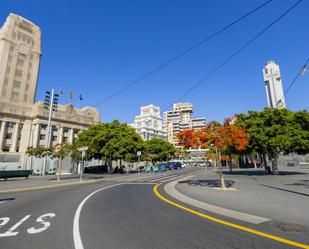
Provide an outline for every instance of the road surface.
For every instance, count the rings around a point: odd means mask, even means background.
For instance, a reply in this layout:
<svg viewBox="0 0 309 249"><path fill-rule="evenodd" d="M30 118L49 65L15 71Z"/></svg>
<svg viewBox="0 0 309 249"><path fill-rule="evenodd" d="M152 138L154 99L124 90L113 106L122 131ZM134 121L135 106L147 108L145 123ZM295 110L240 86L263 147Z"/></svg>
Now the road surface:
<svg viewBox="0 0 309 249"><path fill-rule="evenodd" d="M103 248L112 249L160 249L164 248L173 249L186 248L190 249L199 248L217 249L222 248L241 248L248 249L265 248L269 249L276 248L281 249L293 247L271 240L221 225L186 212L160 200L153 192L153 185L159 183L163 183L176 178L193 172L197 169L190 169L186 170L176 170L154 174L127 175L109 176L105 180L95 184L29 192L5 194L0 195L0 249L99 249Z"/></svg>

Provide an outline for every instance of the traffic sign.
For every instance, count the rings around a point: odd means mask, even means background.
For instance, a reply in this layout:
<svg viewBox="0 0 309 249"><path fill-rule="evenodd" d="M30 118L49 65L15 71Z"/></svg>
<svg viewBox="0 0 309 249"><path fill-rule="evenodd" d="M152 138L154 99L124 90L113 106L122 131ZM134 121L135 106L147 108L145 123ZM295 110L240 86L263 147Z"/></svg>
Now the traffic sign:
<svg viewBox="0 0 309 249"><path fill-rule="evenodd" d="M83 151L87 151L88 150L88 146L86 146L78 148L78 151L82 152Z"/></svg>

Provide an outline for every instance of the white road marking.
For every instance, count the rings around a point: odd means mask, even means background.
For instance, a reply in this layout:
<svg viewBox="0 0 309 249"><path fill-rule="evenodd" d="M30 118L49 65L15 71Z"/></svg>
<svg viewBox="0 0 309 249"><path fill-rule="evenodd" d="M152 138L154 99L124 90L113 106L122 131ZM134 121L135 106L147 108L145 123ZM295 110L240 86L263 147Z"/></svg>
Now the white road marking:
<svg viewBox="0 0 309 249"><path fill-rule="evenodd" d="M83 244L81 238L79 226L79 220L81 211L84 205L88 199L98 192L104 190L117 186L125 184L126 183L120 183L116 184L99 189L93 192L83 199L83 200L79 205L75 213L73 224L73 237L75 249L84 249Z"/></svg>
<svg viewBox="0 0 309 249"><path fill-rule="evenodd" d="M4 201L0 201L0 204L7 202L6 201L5 199Z"/></svg>
<svg viewBox="0 0 309 249"><path fill-rule="evenodd" d="M0 237L4 237L15 236L20 232L14 232L14 230L15 230L25 221L32 216L30 215L28 215L26 216L18 222L12 227L9 230L4 233L0 234Z"/></svg>
<svg viewBox="0 0 309 249"><path fill-rule="evenodd" d="M1 219L0 217L0 221L2 220L2 222L0 222L0 227L0 228L7 224L9 222L10 218L8 217L2 217Z"/></svg>
<svg viewBox="0 0 309 249"><path fill-rule="evenodd" d="M44 220L47 218L51 218L56 216L56 214L52 213L48 213L43 215L42 215L36 219L36 223L37 222L44 226L40 228L31 227L26 231L30 234L34 234L39 233L45 230L50 226L50 222Z"/></svg>

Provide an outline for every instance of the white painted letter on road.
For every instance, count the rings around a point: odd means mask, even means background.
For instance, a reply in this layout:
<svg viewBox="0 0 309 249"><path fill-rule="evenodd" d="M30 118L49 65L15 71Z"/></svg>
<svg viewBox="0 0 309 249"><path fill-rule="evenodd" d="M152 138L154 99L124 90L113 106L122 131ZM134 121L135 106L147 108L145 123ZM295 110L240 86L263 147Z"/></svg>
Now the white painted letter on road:
<svg viewBox="0 0 309 249"><path fill-rule="evenodd" d="M46 221L46 219L51 218L57 216L53 213L48 213L43 215L42 215L36 219L36 222L41 223L39 224L43 225L42 227L38 228L32 227L27 230L28 233L30 234L34 234L39 233L45 230L50 226L50 222Z"/></svg>

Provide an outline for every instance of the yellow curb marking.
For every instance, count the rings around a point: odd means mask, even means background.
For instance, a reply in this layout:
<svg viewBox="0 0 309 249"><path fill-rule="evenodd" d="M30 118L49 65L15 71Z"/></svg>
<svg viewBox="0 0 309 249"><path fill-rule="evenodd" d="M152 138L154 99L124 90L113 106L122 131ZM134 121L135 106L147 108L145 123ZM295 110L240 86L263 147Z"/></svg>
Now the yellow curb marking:
<svg viewBox="0 0 309 249"><path fill-rule="evenodd" d="M177 207L188 212L201 217L215 222L220 224L238 229L246 232L264 237L273 240L289 245L300 248L309 249L309 245L307 245L297 242L266 233L253 229L243 226L230 222L220 219L214 217L209 215L204 214L181 205L166 198L159 193L158 188L161 184L156 184L158 185L154 186L153 191L158 198L165 202L169 204Z"/></svg>
<svg viewBox="0 0 309 249"><path fill-rule="evenodd" d="M0 191L0 194L14 193L17 192L24 192L40 190L45 190L49 189L65 187L69 186L82 185L94 183L100 182L101 180L101 179L99 180L93 180L82 182L78 182L59 184L55 184L51 185L41 186L27 188L23 188L4 190Z"/></svg>

